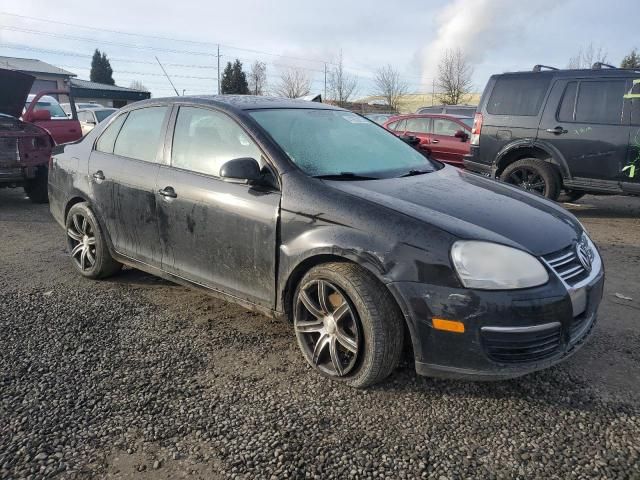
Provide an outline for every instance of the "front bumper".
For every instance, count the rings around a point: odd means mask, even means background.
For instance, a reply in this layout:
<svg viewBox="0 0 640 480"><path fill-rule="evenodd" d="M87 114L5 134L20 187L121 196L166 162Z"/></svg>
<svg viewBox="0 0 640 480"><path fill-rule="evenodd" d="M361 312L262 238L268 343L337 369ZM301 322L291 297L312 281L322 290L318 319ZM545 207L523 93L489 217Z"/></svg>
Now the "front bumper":
<svg viewBox="0 0 640 480"><path fill-rule="evenodd" d="M398 282L390 284L392 291L403 303L411 333L417 373L421 375L451 378L465 378L477 380L497 380L517 377L558 363L577 351L593 330L603 290L604 272L600 264L586 281L581 284L579 290L582 307L578 314L574 315L576 293L554 275L545 286L523 290L501 291L488 291L450 288L412 282ZM431 318L441 318L460 321L465 325L465 333L455 333L434 329Z"/></svg>

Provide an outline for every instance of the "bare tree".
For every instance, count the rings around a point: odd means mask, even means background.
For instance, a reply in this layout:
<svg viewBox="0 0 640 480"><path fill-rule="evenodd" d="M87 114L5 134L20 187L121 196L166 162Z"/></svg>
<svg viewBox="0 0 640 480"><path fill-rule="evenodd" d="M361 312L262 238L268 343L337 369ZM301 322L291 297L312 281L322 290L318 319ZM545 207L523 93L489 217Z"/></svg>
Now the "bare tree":
<svg viewBox="0 0 640 480"><path fill-rule="evenodd" d="M266 63L262 62L256 60L251 66L251 70L248 76L248 80L249 88L250 93L254 95L264 95L266 87Z"/></svg>
<svg viewBox="0 0 640 480"><path fill-rule="evenodd" d="M147 92L149 91L148 89L141 81L137 80L133 80L130 84L129 88L141 91Z"/></svg>
<svg viewBox="0 0 640 480"><path fill-rule="evenodd" d="M436 85L440 93L437 95L439 99L443 104L452 105L464 103L470 99L470 94L472 90L472 82L473 68L470 64L465 56L459 48L454 50L446 50L438 66L438 76L436 80Z"/></svg>
<svg viewBox="0 0 640 480"><path fill-rule="evenodd" d="M400 79L399 73L389 64L377 70L375 79L374 80L376 89L375 91L376 95L382 96L390 107L397 112L401 97L406 94L408 87L407 83Z"/></svg>
<svg viewBox="0 0 640 480"><path fill-rule="evenodd" d="M275 87L275 93L280 96L290 98L296 98L301 97L310 93L310 88L311 82L308 76L303 70L296 68L290 68L281 72L279 84Z"/></svg>
<svg viewBox="0 0 640 480"><path fill-rule="evenodd" d="M340 106L344 106L355 93L358 83L357 77L351 75L346 72L344 68L342 51L341 50L337 62L329 72L328 80L330 96Z"/></svg>
<svg viewBox="0 0 640 480"><path fill-rule="evenodd" d="M607 53L602 46L594 47L593 43L589 43L586 47L580 49L576 55L570 58L567 67L571 69L590 69L594 63L599 62L605 63L607 60Z"/></svg>

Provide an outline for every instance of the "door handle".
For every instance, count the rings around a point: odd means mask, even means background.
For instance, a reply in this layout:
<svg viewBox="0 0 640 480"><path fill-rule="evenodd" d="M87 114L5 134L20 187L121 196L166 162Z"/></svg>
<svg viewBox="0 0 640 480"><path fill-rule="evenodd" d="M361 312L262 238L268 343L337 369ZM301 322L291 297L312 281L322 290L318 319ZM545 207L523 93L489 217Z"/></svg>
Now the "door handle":
<svg viewBox="0 0 640 480"><path fill-rule="evenodd" d="M95 180L101 181L105 180L105 177L102 171L100 170L98 170L92 175Z"/></svg>
<svg viewBox="0 0 640 480"><path fill-rule="evenodd" d="M164 188L159 190L158 193L162 196L166 198L177 198L177 195L175 191L172 186L168 186Z"/></svg>
<svg viewBox="0 0 640 480"><path fill-rule="evenodd" d="M551 133L557 135L564 134L568 132L569 131L560 126L555 126L557 127L546 129L546 132Z"/></svg>
<svg viewBox="0 0 640 480"><path fill-rule="evenodd" d="M435 143L439 143L439 140L437 139L432 139L431 142L432 143L437 144Z"/></svg>

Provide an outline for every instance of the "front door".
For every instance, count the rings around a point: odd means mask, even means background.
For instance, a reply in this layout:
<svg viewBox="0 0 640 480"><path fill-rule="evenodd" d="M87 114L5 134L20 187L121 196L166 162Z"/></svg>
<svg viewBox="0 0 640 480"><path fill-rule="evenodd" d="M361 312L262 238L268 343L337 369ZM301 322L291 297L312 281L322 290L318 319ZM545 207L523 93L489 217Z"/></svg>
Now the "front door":
<svg viewBox="0 0 640 480"><path fill-rule="evenodd" d="M431 150L433 157L444 162L457 166L463 167L463 156L469 154L470 148L468 140L468 136L464 138L456 137L456 133L460 131L465 131L463 126L454 121L443 118L433 118L432 128L432 132L430 136Z"/></svg>
<svg viewBox="0 0 640 480"><path fill-rule="evenodd" d="M624 176L623 170L626 165L629 141L629 121L623 113L624 96L628 89L628 80L616 78L607 79L559 80L553 86L542 117L538 132L538 139L547 142L557 149L565 160L572 178L576 180L588 180L594 185L609 186L616 189Z"/></svg>
<svg viewBox="0 0 640 480"><path fill-rule="evenodd" d="M404 135L417 137L419 141L416 147L421 151L428 154L432 154L431 150L430 131L431 119L424 117L411 117L406 119L406 124L404 125L405 131Z"/></svg>
<svg viewBox="0 0 640 480"><path fill-rule="evenodd" d="M199 107L181 106L177 114L170 155L170 165L161 165L157 181L158 222L163 251L162 267L166 271L194 282L270 308L275 305L275 291L277 228L280 200L280 192L276 189L226 182L219 177L220 168L227 160L250 157L258 160L265 170L269 169L260 150L248 134L230 117L219 111Z"/></svg>
<svg viewBox="0 0 640 480"><path fill-rule="evenodd" d="M112 121L99 138L89 160L89 178L91 182L92 205L106 229L116 251L121 254L133 259L158 268L161 266L161 250L157 222L155 186L159 168L159 161L162 157L162 141L166 127L167 106L143 108L121 115Z"/></svg>

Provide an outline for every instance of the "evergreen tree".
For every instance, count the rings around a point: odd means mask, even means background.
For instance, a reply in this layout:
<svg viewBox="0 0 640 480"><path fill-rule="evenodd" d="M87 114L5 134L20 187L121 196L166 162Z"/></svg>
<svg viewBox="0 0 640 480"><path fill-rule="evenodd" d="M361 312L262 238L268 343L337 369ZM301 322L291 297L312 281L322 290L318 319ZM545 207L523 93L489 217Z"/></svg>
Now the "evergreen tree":
<svg viewBox="0 0 640 480"><path fill-rule="evenodd" d="M221 93L226 94L248 94L249 92L248 84L245 72L242 69L242 64L237 58L234 63L228 62L223 72L221 83Z"/></svg>
<svg viewBox="0 0 640 480"><path fill-rule="evenodd" d="M621 68L637 69L640 68L640 55L635 48L628 55L624 57L621 63Z"/></svg>
<svg viewBox="0 0 640 480"><path fill-rule="evenodd" d="M105 53L96 49L92 58L90 76L90 80L94 82L112 85L115 84L113 77L113 71L110 65L110 63Z"/></svg>

